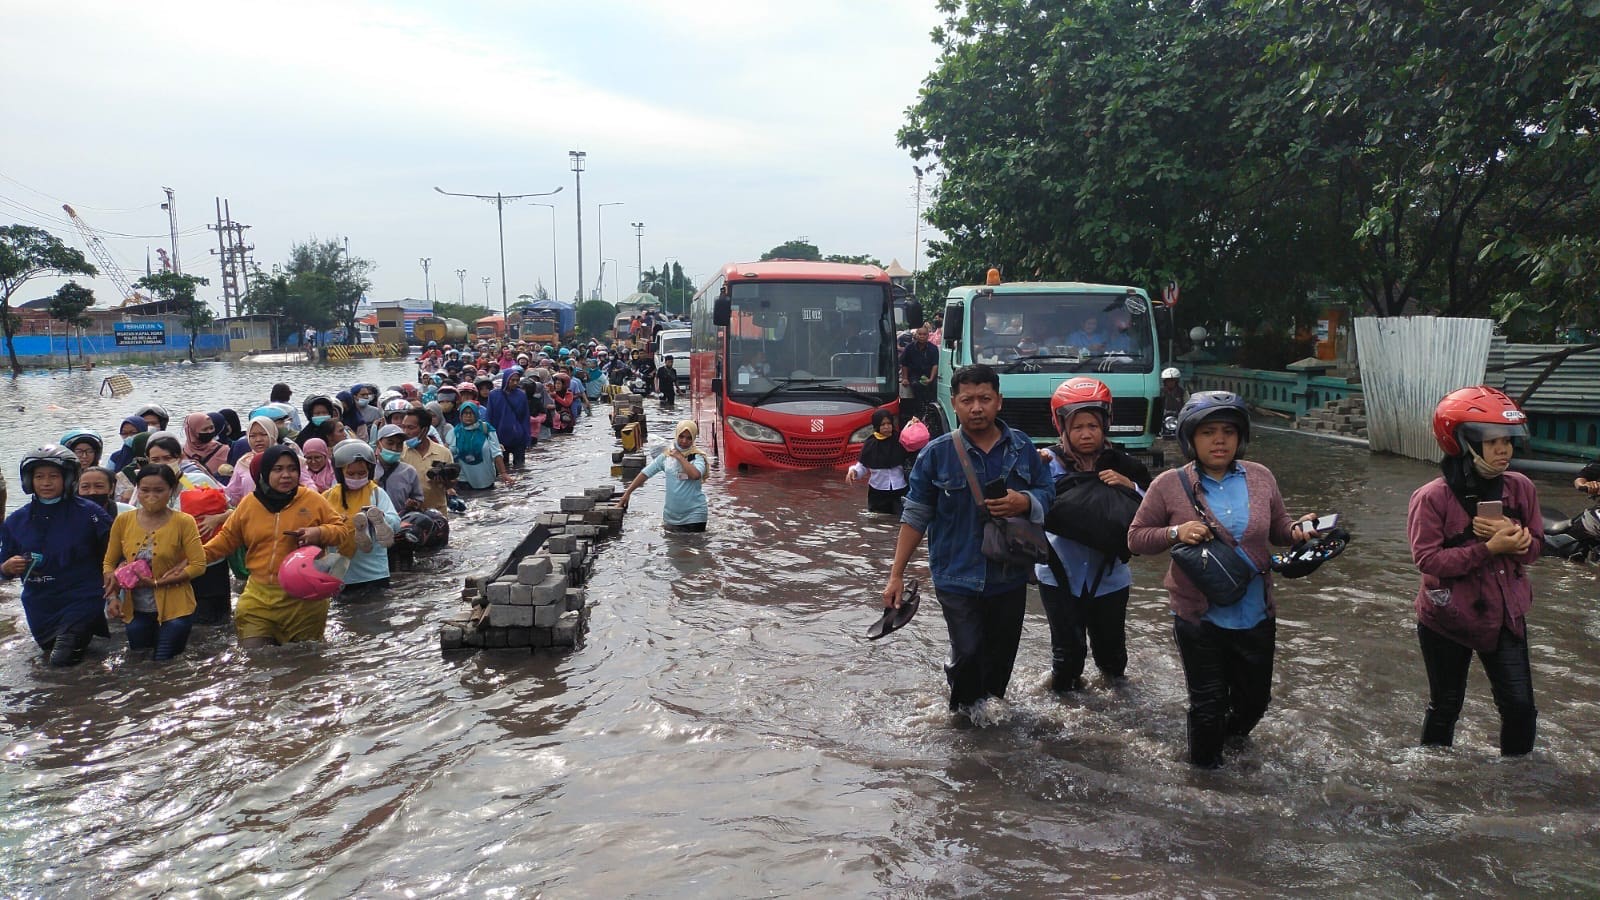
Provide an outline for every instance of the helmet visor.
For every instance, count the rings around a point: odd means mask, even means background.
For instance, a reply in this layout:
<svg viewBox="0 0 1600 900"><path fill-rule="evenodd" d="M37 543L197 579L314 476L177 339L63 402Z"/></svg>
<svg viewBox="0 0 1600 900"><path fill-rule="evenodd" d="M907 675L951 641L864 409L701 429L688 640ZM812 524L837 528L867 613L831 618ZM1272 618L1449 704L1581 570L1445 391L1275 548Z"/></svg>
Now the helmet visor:
<svg viewBox="0 0 1600 900"><path fill-rule="evenodd" d="M1514 441L1524 441L1530 436L1525 424L1493 424L1468 422L1459 426L1458 433L1460 438L1480 446L1483 442L1503 438L1510 438Z"/></svg>

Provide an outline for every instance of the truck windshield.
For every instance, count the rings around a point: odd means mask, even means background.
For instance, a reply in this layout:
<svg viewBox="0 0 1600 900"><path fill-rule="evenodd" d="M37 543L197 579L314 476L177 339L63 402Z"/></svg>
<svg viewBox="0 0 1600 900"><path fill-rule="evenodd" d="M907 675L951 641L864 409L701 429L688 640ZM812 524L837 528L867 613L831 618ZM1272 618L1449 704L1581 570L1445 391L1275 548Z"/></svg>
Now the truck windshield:
<svg viewBox="0 0 1600 900"><path fill-rule="evenodd" d="M972 305L970 342L973 361L1019 370L1058 372L1088 371L1113 372L1150 372L1154 364L1154 329L1147 301L1136 295L1096 293L997 293L976 298Z"/></svg>
<svg viewBox="0 0 1600 900"><path fill-rule="evenodd" d="M881 398L895 395L896 381L888 291L880 284L770 282L733 284L727 359L729 394L764 395L777 385L788 382L813 385L835 383L844 388Z"/></svg>

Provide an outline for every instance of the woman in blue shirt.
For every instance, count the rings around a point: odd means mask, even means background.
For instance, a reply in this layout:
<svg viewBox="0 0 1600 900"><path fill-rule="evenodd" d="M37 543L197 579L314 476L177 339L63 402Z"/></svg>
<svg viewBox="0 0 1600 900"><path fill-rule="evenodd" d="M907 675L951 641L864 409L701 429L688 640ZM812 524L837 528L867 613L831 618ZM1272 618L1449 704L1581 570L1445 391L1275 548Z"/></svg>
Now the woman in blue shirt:
<svg viewBox="0 0 1600 900"><path fill-rule="evenodd" d="M693 421L683 420L674 428L674 444L644 468L625 489L618 502L625 509L632 494L652 476L665 473L667 480L663 517L667 531L690 532L704 532L708 518L708 510L703 491L703 482L708 470L707 457L694 443L698 435L697 425Z"/></svg>

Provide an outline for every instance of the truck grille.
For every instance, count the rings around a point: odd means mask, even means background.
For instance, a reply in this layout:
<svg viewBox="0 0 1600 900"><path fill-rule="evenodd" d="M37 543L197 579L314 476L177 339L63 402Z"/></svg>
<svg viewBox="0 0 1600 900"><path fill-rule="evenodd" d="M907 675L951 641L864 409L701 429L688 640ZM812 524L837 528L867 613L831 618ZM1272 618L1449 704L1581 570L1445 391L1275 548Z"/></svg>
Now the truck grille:
<svg viewBox="0 0 1600 900"><path fill-rule="evenodd" d="M1005 398L1000 418L1009 426L1021 430L1036 439L1055 439L1055 431L1051 418L1049 398L1009 398ZM1112 432L1109 436L1112 441L1134 437L1136 433L1132 431L1117 430L1119 426L1139 428L1137 434L1145 434L1148 430L1149 401L1146 397L1114 398L1112 405Z"/></svg>

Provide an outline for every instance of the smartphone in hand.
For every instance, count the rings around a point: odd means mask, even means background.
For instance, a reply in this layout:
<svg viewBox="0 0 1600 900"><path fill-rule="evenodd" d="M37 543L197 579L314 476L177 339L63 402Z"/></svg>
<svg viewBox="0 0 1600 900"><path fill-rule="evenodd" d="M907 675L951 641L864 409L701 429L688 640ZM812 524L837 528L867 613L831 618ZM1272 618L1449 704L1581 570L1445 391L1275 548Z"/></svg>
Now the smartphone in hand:
<svg viewBox="0 0 1600 900"><path fill-rule="evenodd" d="M982 486L982 494L986 500L1004 499L1008 491L1004 477L989 481Z"/></svg>
<svg viewBox="0 0 1600 900"><path fill-rule="evenodd" d="M1502 501L1495 500L1493 501L1481 501L1477 504L1476 515L1481 518L1492 519L1499 519L1504 517Z"/></svg>

